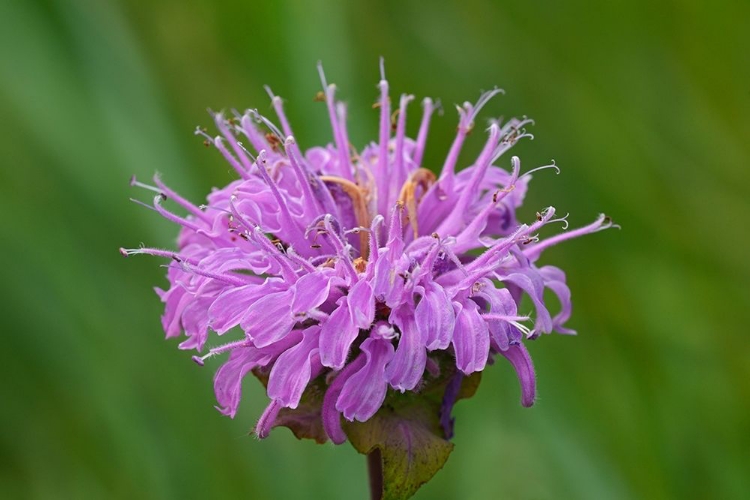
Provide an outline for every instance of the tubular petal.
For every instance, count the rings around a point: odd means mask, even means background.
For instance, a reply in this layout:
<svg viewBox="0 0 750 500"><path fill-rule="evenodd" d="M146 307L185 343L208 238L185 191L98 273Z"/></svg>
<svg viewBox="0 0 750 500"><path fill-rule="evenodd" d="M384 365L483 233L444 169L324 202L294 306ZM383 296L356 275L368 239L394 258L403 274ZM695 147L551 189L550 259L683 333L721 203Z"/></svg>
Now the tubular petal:
<svg viewBox="0 0 750 500"><path fill-rule="evenodd" d="M528 352L523 344L511 345L507 350L499 352L508 359L516 371L521 387L521 404L525 407L529 407L533 405L536 395L536 379L533 364Z"/></svg>
<svg viewBox="0 0 750 500"><path fill-rule="evenodd" d="M390 342L382 339L368 338L361 344L361 349L366 357L365 365L344 383L341 393L337 400L336 409L343 414L346 419L351 421L356 420L363 422L367 420L375 414L382 404L385 398L387 386L385 379L385 367L390 361L394 354L394 348Z"/></svg>
<svg viewBox="0 0 750 500"><path fill-rule="evenodd" d="M303 337L300 342L280 355L273 367L269 376L267 394L269 398L279 402L283 407L296 408L308 383L315 374L319 373L323 366L319 363L318 347L320 327L316 325L306 329L302 333Z"/></svg>
<svg viewBox="0 0 750 500"><path fill-rule="evenodd" d="M468 299L463 302L453 302L456 313L456 320L452 343L454 347L457 367L466 375L483 370L488 358L490 345L488 326L479 313L478 307L474 301Z"/></svg>

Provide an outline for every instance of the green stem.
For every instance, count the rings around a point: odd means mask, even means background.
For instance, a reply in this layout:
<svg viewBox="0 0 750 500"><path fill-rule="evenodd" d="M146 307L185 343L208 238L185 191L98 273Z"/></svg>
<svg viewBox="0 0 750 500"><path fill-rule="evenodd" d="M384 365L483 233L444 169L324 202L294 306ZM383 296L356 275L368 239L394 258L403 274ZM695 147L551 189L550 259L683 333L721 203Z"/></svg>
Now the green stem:
<svg viewBox="0 0 750 500"><path fill-rule="evenodd" d="M368 473L369 478L370 496L371 500L381 500L383 496L383 479L382 460L381 453L379 448L376 448L367 455Z"/></svg>

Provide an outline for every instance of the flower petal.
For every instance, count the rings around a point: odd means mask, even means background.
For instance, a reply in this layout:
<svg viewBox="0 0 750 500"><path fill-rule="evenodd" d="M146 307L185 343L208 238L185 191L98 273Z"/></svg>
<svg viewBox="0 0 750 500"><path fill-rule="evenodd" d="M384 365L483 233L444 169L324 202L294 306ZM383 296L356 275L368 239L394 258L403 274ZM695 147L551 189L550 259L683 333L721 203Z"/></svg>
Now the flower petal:
<svg viewBox="0 0 750 500"><path fill-rule="evenodd" d="M342 413L346 419L350 421L357 420L361 422L366 421L375 414L384 401L388 384L385 378L385 368L394 355L394 348L390 342L379 338L367 338L360 347L366 358L364 366L347 380L343 386L342 391L336 403L336 409Z"/></svg>
<svg viewBox="0 0 750 500"><path fill-rule="evenodd" d="M516 345L512 345L504 351L499 352L510 361L517 373L521 387L521 404L525 407L529 407L533 405L536 394L536 382L533 364L528 352L523 344L521 343Z"/></svg>
<svg viewBox="0 0 750 500"><path fill-rule="evenodd" d="M504 274L501 278L502 281L516 286L526 292L534 304L537 312L535 327L545 334L551 332L553 328L552 319L549 312L544 303L543 292L544 294L544 281L537 271L529 266L525 268L515 269L507 274Z"/></svg>
<svg viewBox="0 0 750 500"><path fill-rule="evenodd" d="M282 407L282 406L279 402L274 400L275 401L271 401L260 417L258 422L255 427L254 431L259 439L264 439L268 436L279 413Z"/></svg>
<svg viewBox="0 0 750 500"><path fill-rule="evenodd" d="M293 315L306 312L319 306L327 299L330 289L330 279L322 273L314 272L301 277L294 286L294 296L291 307Z"/></svg>
<svg viewBox="0 0 750 500"><path fill-rule="evenodd" d="M491 313L512 317L517 315L517 306L515 301L508 290L503 288L499 289L495 288L491 281L488 280L484 282L485 285L477 295L488 302ZM495 319L488 319L487 322L491 339L496 349L505 350L512 343L517 343L520 339L521 333L516 328L506 321Z"/></svg>
<svg viewBox="0 0 750 500"><path fill-rule="evenodd" d="M393 388L402 392L414 389L420 381L424 372L426 364L426 349L420 333L416 325L412 311L413 306L405 304L391 312L389 321L400 329L401 333L397 349L393 358L386 368L386 378Z"/></svg>
<svg viewBox="0 0 750 500"><path fill-rule="evenodd" d="M369 282L363 279L354 284L351 288L347 297L348 306L352 316L353 324L360 329L368 329L371 325L374 319L375 311L375 304L373 291Z"/></svg>
<svg viewBox="0 0 750 500"><path fill-rule="evenodd" d="M352 343L358 334L359 330L354 323L350 314L348 301L344 297L338 300L339 306L322 325L320 336L320 352L321 362L324 366L339 370L344 366Z"/></svg>
<svg viewBox="0 0 750 500"><path fill-rule="evenodd" d="M429 281L424 287L424 292L420 301L415 308L415 322L428 350L446 349L450 343L453 334L455 322L455 314L450 300L443 288Z"/></svg>
<svg viewBox="0 0 750 500"><path fill-rule="evenodd" d="M214 389L218 404L217 408L223 414L234 418L240 401L242 380L248 372L258 366L265 366L272 358L271 354L250 346L245 348L235 349L230 355L229 360L218 369L214 378Z"/></svg>
<svg viewBox="0 0 750 500"><path fill-rule="evenodd" d="M566 283L565 273L561 270L553 266L544 266L538 270L544 280L545 286L550 289L556 294L561 305L561 310L552 320L554 331L563 334L568 334L575 335L576 331L563 326L565 322L569 319L572 313L571 293L569 288Z"/></svg>
<svg viewBox="0 0 750 500"><path fill-rule="evenodd" d="M375 265L374 276L372 285L374 294L377 299L382 301L389 307L394 308L403 301L404 283L403 273L408 267L408 259L404 256L394 259L390 258L390 252L381 250L378 259Z"/></svg>
<svg viewBox="0 0 750 500"><path fill-rule="evenodd" d="M457 367L465 374L470 374L474 372L484 370L489 354L490 341L487 323L480 315L478 306L473 300L467 299L463 303L453 302L456 312L456 321L453 339Z"/></svg>
<svg viewBox="0 0 750 500"><path fill-rule="evenodd" d="M260 349L248 344L246 347L239 347L232 350L228 360L217 371L214 377L214 388L217 400L220 406L216 406L220 412L233 418L240 401L242 380L249 371L257 367L267 366L282 353L303 339L300 331L294 331L277 344Z"/></svg>
<svg viewBox="0 0 750 500"><path fill-rule="evenodd" d="M330 384L328 389L325 394L321 412L324 430L334 444L341 444L346 441L346 435L343 431L340 418L340 413L336 408L336 404L344 386L347 380L364 366L365 362L365 356L360 354L342 370Z"/></svg>
<svg viewBox="0 0 750 500"><path fill-rule="evenodd" d="M261 298L252 304L240 324L247 335L257 347L264 347L276 342L289 333L296 322L291 313L291 302L293 295L292 289L282 292L272 293Z"/></svg>
<svg viewBox="0 0 750 500"><path fill-rule="evenodd" d="M318 346L320 330L320 326L314 325L302 331L303 338L298 344L282 353L273 365L268 381L267 394L270 399L278 401L283 407L296 408L308 383L313 376L313 372L319 372L321 367L318 354Z"/></svg>
<svg viewBox="0 0 750 500"><path fill-rule="evenodd" d="M231 287L221 293L211 305L208 310L208 316L211 328L218 333L221 334L238 325L252 304L263 296L275 291L279 290L281 284L280 280L272 280L270 279L261 285L252 284L238 287Z"/></svg>

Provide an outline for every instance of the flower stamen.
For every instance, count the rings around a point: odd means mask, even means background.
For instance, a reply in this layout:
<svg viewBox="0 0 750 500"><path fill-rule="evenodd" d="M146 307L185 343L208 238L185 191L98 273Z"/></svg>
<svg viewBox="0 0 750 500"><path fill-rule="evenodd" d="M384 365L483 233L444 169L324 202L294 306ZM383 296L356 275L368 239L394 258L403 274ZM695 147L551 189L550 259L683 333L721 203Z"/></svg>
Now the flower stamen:
<svg viewBox="0 0 750 500"><path fill-rule="evenodd" d="M320 176L321 181L339 185L346 194L351 198L353 205L355 217L358 225L364 227L368 227L371 222L370 215L367 207L366 196L366 191L349 180L334 176ZM363 258L368 259L367 233L361 232L359 236L360 238L360 252Z"/></svg>
<svg viewBox="0 0 750 500"><path fill-rule="evenodd" d="M404 204L407 210L407 215L413 230L414 240L418 237L419 231L417 211L417 207L422 197L436 181L436 176L431 170L420 168L411 173L409 177L402 187L398 199L398 201ZM422 191L418 199L416 193L418 187L422 187Z"/></svg>

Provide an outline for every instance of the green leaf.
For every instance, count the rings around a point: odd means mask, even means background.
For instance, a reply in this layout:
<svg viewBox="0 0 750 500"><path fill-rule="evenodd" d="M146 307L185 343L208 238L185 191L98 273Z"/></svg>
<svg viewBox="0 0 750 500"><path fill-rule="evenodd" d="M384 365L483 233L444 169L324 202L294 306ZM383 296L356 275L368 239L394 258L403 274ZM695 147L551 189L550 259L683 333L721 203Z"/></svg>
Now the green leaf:
<svg viewBox="0 0 750 500"><path fill-rule="evenodd" d="M381 454L383 477L383 500L401 500L409 498L444 466L454 446L446 437L440 418L443 397L448 383L456 373L449 363L442 363L447 366L437 378L427 380L420 392L409 392L402 394L394 391L390 391L382 408L367 422L344 422L344 429L350 441L358 452L366 455L379 448ZM463 380L455 400L471 397L477 389L482 374L477 373Z"/></svg>
<svg viewBox="0 0 750 500"><path fill-rule="evenodd" d="M381 450L383 477L383 500L407 499L411 497L421 485L429 481L448 459L454 445L439 435L443 432L433 425L438 421L430 411L419 406L415 406L406 411L382 410L367 422L345 425L344 427L350 440L359 453L368 454L376 448Z"/></svg>

